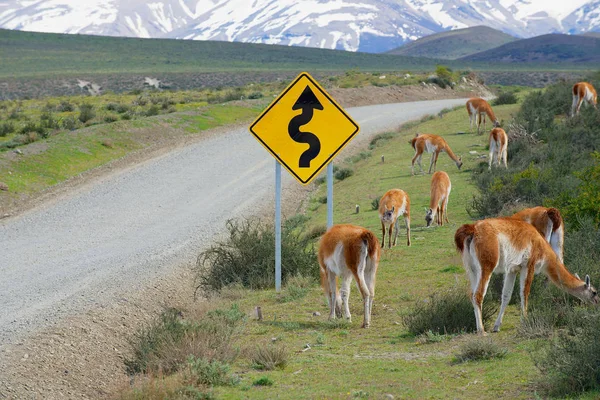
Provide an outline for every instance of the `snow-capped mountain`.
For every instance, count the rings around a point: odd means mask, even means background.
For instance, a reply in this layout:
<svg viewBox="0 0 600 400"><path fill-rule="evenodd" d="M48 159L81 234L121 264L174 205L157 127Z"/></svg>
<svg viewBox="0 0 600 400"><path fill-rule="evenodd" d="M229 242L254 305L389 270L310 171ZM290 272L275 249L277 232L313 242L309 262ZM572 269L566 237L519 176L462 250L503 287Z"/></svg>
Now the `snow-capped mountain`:
<svg viewBox="0 0 600 400"><path fill-rule="evenodd" d="M381 52L426 35L447 30L479 25L485 25L519 37L529 37L549 33L582 33L600 29L600 0L571 0L567 1L531 0L263 0L0 0L0 28L45 32L98 34L100 35L234 41L306 46L357 51Z"/></svg>

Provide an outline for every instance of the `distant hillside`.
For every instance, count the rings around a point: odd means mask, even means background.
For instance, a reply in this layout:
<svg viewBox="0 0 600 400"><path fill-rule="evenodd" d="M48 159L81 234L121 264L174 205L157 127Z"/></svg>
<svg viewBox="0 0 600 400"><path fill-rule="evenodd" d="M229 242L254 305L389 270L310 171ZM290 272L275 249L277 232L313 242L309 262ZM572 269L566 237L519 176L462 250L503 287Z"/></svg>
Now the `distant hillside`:
<svg viewBox="0 0 600 400"><path fill-rule="evenodd" d="M558 63L575 65L596 63L600 62L600 38L592 36L552 34L520 40L506 44L496 48L461 58L460 61L471 62L498 63L538 63L547 64Z"/></svg>
<svg viewBox="0 0 600 400"><path fill-rule="evenodd" d="M473 27L443 32L424 37L387 52L389 54L419 57L447 59L456 59L497 47L510 42L516 41L516 38L500 31L484 26Z"/></svg>
<svg viewBox="0 0 600 400"><path fill-rule="evenodd" d="M315 70L329 70L342 71L358 68L365 70L431 69L436 63L432 60L382 54L373 54L311 48L219 41L201 41L166 39L147 39L40 33L6 30L0 29L0 77L14 77L56 74L91 73L119 73L247 71Z"/></svg>
<svg viewBox="0 0 600 400"><path fill-rule="evenodd" d="M588 32L584 34L581 36L591 37L600 38L600 32Z"/></svg>

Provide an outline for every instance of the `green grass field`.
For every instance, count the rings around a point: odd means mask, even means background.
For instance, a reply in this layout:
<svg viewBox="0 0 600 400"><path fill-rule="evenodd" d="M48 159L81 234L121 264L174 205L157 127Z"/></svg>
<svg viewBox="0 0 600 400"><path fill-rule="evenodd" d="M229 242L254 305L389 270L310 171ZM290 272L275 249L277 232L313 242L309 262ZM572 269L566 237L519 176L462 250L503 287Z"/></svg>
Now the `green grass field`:
<svg viewBox="0 0 600 400"><path fill-rule="evenodd" d="M231 301L231 292L221 302L236 302L249 317L255 306L261 306L265 321L247 320L238 339L242 354L233 365L233 371L241 376L241 383L232 387L215 387L212 391L216 398L234 399L357 398L379 399L390 393L396 398L525 399L539 398L537 382L540 376L529 354L536 346L536 341L521 339L515 334L521 313L517 305L510 305L505 316L502 332L490 335L490 340L508 350L505 357L493 360L456 363L455 358L461 345L478 339L474 334L451 336L439 341L423 341L408 334L401 317L417 302L425 301L427 296L457 286L464 289L467 297L466 277L453 243L454 232L461 224L472 221L466 210L476 190L470 182L470 169L480 162L479 156L486 153L487 135L457 134L468 129L468 119L464 110L460 109L399 132L389 139L379 141L369 156L352 164L339 162L354 169L354 175L334 185L334 222L362 225L381 235L378 213L371 209L371 202L390 188L401 188L409 193L411 200L412 247L406 247L406 232L402 228L396 248L384 249L379 267L371 329L360 329L363 313L359 292L353 284L350 304L353 320L351 324L327 322L328 309L320 287L314 285L305 297L285 303L279 299L289 296L287 287L280 296L272 290L254 292L242 290ZM455 152L463 157L464 165L460 172L446 154L440 155L437 168L448 172L452 182L449 209L450 224L426 229L424 218L429 196L430 175L411 176L410 161L414 152L408 141L416 132L440 134L444 136ZM247 350L274 340L288 349L290 358L284 370L262 371L254 369L246 354ZM325 185L321 185L308 204L309 228L326 224L326 206L318 200L325 194ZM500 119L508 120L518 109L518 104L495 107ZM265 375L273 382L273 386L257 386L252 383ZM167 387L182 376L167 377L160 385ZM136 398L133 391L122 398ZM597 398L598 392L581 398ZM355 213L355 204L360 205L360 213ZM425 155L424 164L430 161Z"/></svg>

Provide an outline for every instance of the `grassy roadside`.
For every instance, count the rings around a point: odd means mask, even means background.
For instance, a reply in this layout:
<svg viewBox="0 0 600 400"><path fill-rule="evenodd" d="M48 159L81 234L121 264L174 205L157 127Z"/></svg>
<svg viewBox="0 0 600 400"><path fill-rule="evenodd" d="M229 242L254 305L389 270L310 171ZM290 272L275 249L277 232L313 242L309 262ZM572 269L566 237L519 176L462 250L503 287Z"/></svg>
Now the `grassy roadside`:
<svg viewBox="0 0 600 400"><path fill-rule="evenodd" d="M247 318L237 337L242 354L231 368L240 378L239 385L214 387L212 394L217 398L380 398L389 393L398 398L537 398L536 383L539 375L528 353L538 342L516 337L516 326L519 322L519 309L514 304L508 307L502 332L492 335L490 340L507 350L504 358L456 364L455 359L462 345L475 341L474 335L451 336L439 341L411 337L402 323L402 316L417 302L424 301L429 295L455 286L464 287L467 280L451 240L456 228L471 219L466 210L476 190L470 181L470 170L479 162L478 157L485 153L487 135L457 134L468 129L468 120L463 110L458 110L407 129L377 142L368 158L357 157L352 165L354 175L335 184L334 220L338 223L353 223L365 226L381 235L377 212L371 209L371 202L390 188L402 188L411 196L413 247L405 247L405 231L401 230L398 247L384 251L378 275L372 326L369 330L359 329L362 316L360 295L353 287L350 302L353 324L331 323L326 320L327 307L318 285L309 286L303 297L284 303L297 289L292 283L279 296L272 291L230 291L220 300L226 309L233 302L250 317L255 306L261 306L265 321L260 322ZM437 169L448 171L452 181L449 211L450 225L425 229L424 216L428 201L430 175L410 175L410 160L414 152L407 142L417 132L442 134L465 163L461 172L445 154L440 156ZM290 354L287 364L283 370L265 371L254 369L248 355L254 347L273 341L285 347ZM308 228L318 228L326 223L326 207L318 200L325 194L325 187L319 187L308 206ZM176 387L185 373L165 378L154 378L153 383L161 388ZM500 118L506 120L519 109L517 105L495 107ZM151 398L147 388L126 392L122 398ZM272 386L261 386L255 383L266 376ZM355 213L355 204L360 205L360 213Z"/></svg>
<svg viewBox="0 0 600 400"><path fill-rule="evenodd" d="M0 181L9 186L9 191L0 191L0 209L19 203L23 199L87 171L123 157L136 151L142 150L172 139L198 136L208 129L251 120L264 107L263 100L243 105L226 104L203 106L199 112L178 112L135 120L123 120L61 133L23 147L19 154L12 151L0 153Z"/></svg>

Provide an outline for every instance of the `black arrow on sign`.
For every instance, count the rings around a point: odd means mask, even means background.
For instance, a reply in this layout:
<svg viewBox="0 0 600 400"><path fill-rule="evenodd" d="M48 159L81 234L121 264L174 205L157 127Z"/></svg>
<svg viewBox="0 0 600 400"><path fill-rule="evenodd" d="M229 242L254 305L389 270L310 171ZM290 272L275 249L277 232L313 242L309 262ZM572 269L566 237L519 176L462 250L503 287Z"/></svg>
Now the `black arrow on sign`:
<svg viewBox="0 0 600 400"><path fill-rule="evenodd" d="M310 168L310 162L320 153L321 146L317 136L310 132L300 132L300 127L310 122L313 116L313 109L323 110L323 107L309 86L308 84L292 108L294 110L302 109L302 113L292 118L288 125L288 132L291 138L296 142L309 144L309 148L300 156L299 163L299 168Z"/></svg>

